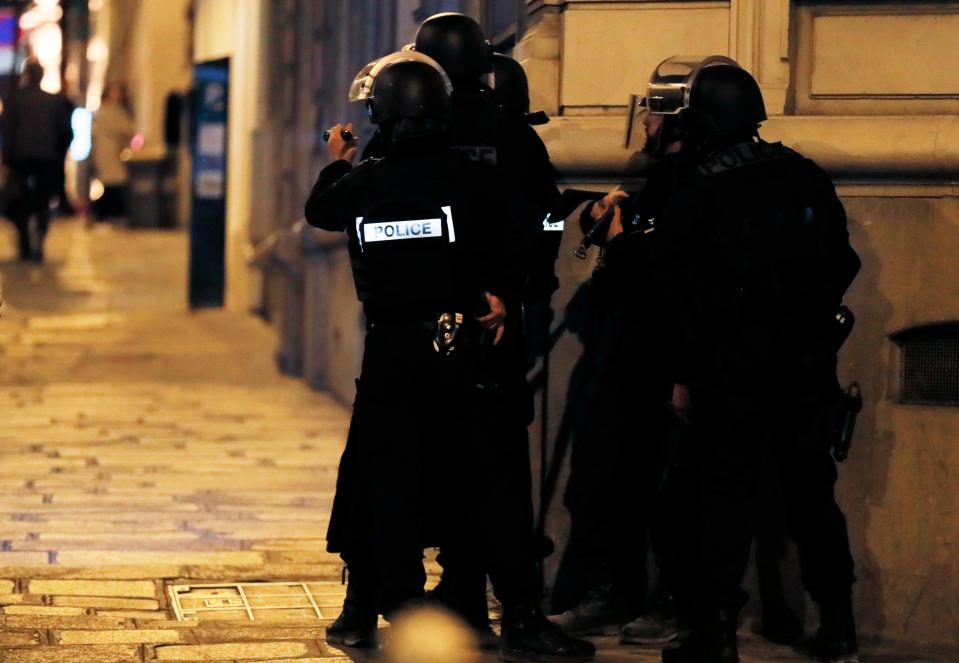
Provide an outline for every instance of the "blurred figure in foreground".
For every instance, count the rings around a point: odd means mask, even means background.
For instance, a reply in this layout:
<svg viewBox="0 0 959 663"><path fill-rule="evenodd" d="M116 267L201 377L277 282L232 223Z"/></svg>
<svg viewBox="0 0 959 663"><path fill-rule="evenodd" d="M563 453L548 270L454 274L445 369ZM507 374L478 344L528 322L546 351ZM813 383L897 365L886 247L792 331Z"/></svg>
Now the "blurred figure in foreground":
<svg viewBox="0 0 959 663"><path fill-rule="evenodd" d="M104 186L103 194L94 204L94 213L99 220L121 218L126 215L126 190L128 179L127 165L122 158L122 152L128 148L136 131L125 84L115 81L107 84L102 97L101 106L94 116L93 129L93 161L97 176Z"/></svg>
<svg viewBox="0 0 959 663"><path fill-rule="evenodd" d="M63 156L72 139L72 132L68 107L59 96L45 92L39 87L45 71L37 59L29 58L24 65L19 89L7 99L3 116L3 161L10 169L8 215L17 227L20 259L41 262L43 258L43 243L49 223L51 198L57 191L63 169Z"/></svg>

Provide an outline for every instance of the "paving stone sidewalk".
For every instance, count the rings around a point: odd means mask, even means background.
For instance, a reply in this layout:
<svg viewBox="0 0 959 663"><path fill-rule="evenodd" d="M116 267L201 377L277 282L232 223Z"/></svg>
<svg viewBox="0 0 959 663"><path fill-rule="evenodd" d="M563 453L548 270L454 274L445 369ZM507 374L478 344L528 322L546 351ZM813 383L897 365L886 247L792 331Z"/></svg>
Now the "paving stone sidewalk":
<svg viewBox="0 0 959 663"><path fill-rule="evenodd" d="M324 536L334 491L337 464L347 428L347 411L329 398L277 373L271 357L275 339L268 326L246 313L218 311L190 313L185 309L187 244L184 232L130 231L63 220L54 224L48 244L48 263L42 266L17 264L9 225L0 223L0 262L5 306L0 310L0 663L77 663L298 661L302 663L367 660L367 655L336 650L324 643L325 628L343 601L340 560L325 552ZM308 609L261 611L253 623L241 608L197 614L193 620L177 621L171 606L170 585L289 580L308 585L316 604ZM613 637L598 638L601 662L657 661L657 651L617 646ZM893 662L959 660L941 652L917 652L916 648L887 646L865 660ZM744 661L806 661L797 653L748 638ZM210 599L212 605L235 606L235 595Z"/></svg>

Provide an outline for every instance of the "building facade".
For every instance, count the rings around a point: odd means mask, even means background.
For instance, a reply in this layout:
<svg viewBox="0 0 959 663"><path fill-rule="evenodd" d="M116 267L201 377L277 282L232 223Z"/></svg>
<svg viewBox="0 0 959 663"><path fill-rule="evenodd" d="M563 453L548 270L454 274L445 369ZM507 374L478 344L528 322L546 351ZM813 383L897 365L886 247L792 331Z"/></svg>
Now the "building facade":
<svg viewBox="0 0 959 663"><path fill-rule="evenodd" d="M606 189L642 175L642 162L622 145L627 96L642 91L654 65L674 54L724 54L735 58L760 81L770 116L762 135L785 143L819 162L835 179L848 212L852 243L863 259L863 269L847 298L859 321L841 356L841 380L860 382L866 400L851 456L840 468L839 497L848 518L858 570L856 601L863 632L895 639L959 642L959 386L959 297L959 58L953 44L959 31L959 1L693 0L682 1L508 0L504 2L244 0L196 0L194 60L233 57L228 204L228 306L247 308L262 301L270 279L248 265L252 247L275 230L289 228L301 215L301 206L324 160L321 131L338 121L353 120L363 136L362 109L348 106L344 97L353 74L365 63L411 39L417 21L437 10L460 9L481 17L497 44L522 62L530 76L534 110L547 110L554 119L541 132L566 184ZM361 350L362 323L342 239L314 234L307 240L305 264L298 276L303 306L306 379L350 402ZM563 286L554 299L556 340L548 386L541 392L534 440L542 430L551 449L568 407L569 379L582 353L578 338L566 330L570 304L590 275L592 265L571 257L579 238L572 230L565 236L559 268ZM554 501L548 529L561 546L569 523L558 499Z"/></svg>

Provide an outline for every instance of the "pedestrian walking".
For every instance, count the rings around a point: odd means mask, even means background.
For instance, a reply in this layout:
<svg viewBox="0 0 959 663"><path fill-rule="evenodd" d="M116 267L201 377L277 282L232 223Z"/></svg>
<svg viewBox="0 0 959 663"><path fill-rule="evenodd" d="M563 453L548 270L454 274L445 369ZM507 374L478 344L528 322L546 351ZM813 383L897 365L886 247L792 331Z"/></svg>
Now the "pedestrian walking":
<svg viewBox="0 0 959 663"><path fill-rule="evenodd" d="M123 155L125 150L129 150L136 131L135 123L130 106L128 93L125 84L114 80L105 87L100 107L95 113L93 123L93 163L96 174L103 186L103 194L93 205L95 215L100 220L125 218L127 211L127 186L129 177L127 165Z"/></svg>
<svg viewBox="0 0 959 663"><path fill-rule="evenodd" d="M7 214L17 228L20 259L41 262L44 254L43 247L49 224L51 199L57 192L64 168L64 156L73 136L68 108L61 97L42 90L43 67L36 59L30 58L25 62L20 80L20 87L5 101L3 116L3 162L9 169Z"/></svg>

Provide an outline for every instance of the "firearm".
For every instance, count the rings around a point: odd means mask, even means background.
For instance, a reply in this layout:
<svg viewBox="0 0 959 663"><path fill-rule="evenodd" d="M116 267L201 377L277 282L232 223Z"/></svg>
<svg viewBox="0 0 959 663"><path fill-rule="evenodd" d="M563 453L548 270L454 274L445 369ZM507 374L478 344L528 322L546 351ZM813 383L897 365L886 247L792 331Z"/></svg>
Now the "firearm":
<svg viewBox="0 0 959 663"><path fill-rule="evenodd" d="M863 403L859 382L854 382L844 391L840 391L838 401L835 406L832 422L832 456L838 462L843 462L848 456L855 429L855 425L858 414L862 409Z"/></svg>
<svg viewBox="0 0 959 663"><path fill-rule="evenodd" d="M605 214L598 220L594 224L584 235L583 240L574 252L574 255L581 260L586 258L588 254L588 248L592 245L601 245L605 242L608 231L614 217L615 209L620 208L622 220L632 219L636 212L629 200L625 200L617 205L610 205Z"/></svg>
<svg viewBox="0 0 959 663"><path fill-rule="evenodd" d="M611 223L613 219L616 206L612 204L601 218L595 222L593 226L585 233L583 239L577 248L575 249L574 254L578 259L583 260L587 258L589 247L605 237L608 232Z"/></svg>

